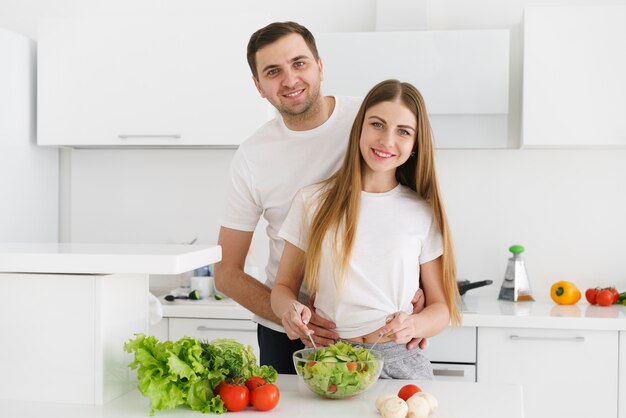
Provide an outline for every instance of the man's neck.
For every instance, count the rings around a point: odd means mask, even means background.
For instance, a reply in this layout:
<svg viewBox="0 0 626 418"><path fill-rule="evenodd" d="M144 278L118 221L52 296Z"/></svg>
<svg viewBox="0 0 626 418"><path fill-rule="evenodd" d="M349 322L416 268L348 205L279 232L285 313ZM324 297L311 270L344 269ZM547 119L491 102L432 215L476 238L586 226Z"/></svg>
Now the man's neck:
<svg viewBox="0 0 626 418"><path fill-rule="evenodd" d="M310 107L308 111L302 114L296 115L282 115L284 123L290 130L297 131L304 131L311 130L320 126L326 122L330 117L334 110L336 102L334 97L330 96L321 96L319 100L314 105Z"/></svg>

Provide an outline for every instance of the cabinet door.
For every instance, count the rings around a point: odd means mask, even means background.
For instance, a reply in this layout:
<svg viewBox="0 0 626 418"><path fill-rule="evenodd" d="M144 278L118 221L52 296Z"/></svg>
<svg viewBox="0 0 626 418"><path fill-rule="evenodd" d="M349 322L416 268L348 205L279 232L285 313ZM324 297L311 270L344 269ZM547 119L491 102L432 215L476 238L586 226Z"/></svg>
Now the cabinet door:
<svg viewBox="0 0 626 418"><path fill-rule="evenodd" d="M617 417L618 371L618 331L593 331L538 329L486 328L478 327L477 378L478 383L515 383L523 385L524 411L526 418L581 417Z"/></svg>
<svg viewBox="0 0 626 418"><path fill-rule="evenodd" d="M158 323L154 324L150 324L148 330L148 334L155 337L160 341L164 341L169 340L169 318L162 318Z"/></svg>
<svg viewBox="0 0 626 418"><path fill-rule="evenodd" d="M436 336L428 339L428 345L425 351L426 355L431 362L476 364L476 327L448 327Z"/></svg>
<svg viewBox="0 0 626 418"><path fill-rule="evenodd" d="M538 7L526 9L524 17L524 71L523 94L523 145L531 147L614 146L626 146L626 64L626 6L556 7Z"/></svg>
<svg viewBox="0 0 626 418"><path fill-rule="evenodd" d="M626 331L621 331L619 334L619 385L616 387L620 388L619 395L619 418L626 418Z"/></svg>
<svg viewBox="0 0 626 418"><path fill-rule="evenodd" d="M259 356L259 350L257 338L257 325L253 322L249 320L206 319L176 318L169 318L169 339L174 341L186 336L192 337L204 340L211 340L219 338L229 338L234 339L246 346L249 345L252 347L258 362Z"/></svg>
<svg viewBox="0 0 626 418"><path fill-rule="evenodd" d="M198 16L144 17L64 18L47 19L40 23L38 55L38 144L43 145L100 146L233 146L244 140L269 118L268 106L255 89L246 59L246 46L250 35L267 22L263 16L203 15Z"/></svg>
<svg viewBox="0 0 626 418"><path fill-rule="evenodd" d="M315 37L324 63L324 76L323 89L326 94L363 96L377 83L383 80L393 78L412 83L419 89L425 100L437 148L505 148L509 146L507 136L509 94L509 31L503 30L428 31L387 32L356 32L320 33ZM356 77L354 69L363 69Z"/></svg>

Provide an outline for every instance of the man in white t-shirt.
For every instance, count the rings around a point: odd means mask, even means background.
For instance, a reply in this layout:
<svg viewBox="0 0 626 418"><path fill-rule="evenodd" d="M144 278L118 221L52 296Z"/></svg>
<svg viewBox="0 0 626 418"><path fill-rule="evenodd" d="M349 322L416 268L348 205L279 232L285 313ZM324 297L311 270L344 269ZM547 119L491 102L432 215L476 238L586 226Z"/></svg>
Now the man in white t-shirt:
<svg viewBox="0 0 626 418"><path fill-rule="evenodd" d="M215 266L216 285L221 291L255 314L254 319L258 324L258 338L260 349L260 363L271 365L281 373L294 373L291 353L303 347L303 342L289 340L271 308L270 296L284 244L278 233L295 194L301 188L321 181L329 177L338 169L345 155L349 133L361 102L358 98L322 96L320 87L323 76L323 65L316 48L314 37L305 27L293 22L277 22L260 29L251 36L248 46L247 55L254 83L262 98L267 99L277 110L279 115L264 125L240 146L233 159L231 167L230 189L222 215L218 244L222 246L222 261ZM269 259L265 270L267 278L265 285L244 272L244 264L259 217L266 218L270 249ZM326 345L337 339L339 335L333 331L335 324L314 314L310 324L317 344ZM305 304L309 296L301 291L300 300Z"/></svg>

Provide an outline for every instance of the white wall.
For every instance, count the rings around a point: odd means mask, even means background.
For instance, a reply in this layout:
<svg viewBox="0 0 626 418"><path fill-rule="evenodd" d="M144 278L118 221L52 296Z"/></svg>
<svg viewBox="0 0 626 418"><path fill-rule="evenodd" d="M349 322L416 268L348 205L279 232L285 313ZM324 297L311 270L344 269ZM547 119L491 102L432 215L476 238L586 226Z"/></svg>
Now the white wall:
<svg viewBox="0 0 626 418"><path fill-rule="evenodd" d="M626 234L626 150L447 150L438 152L438 166L447 207L455 235L460 277L472 280L493 279L495 285L472 292L496 296L504 273L510 244L520 243L526 246L526 260L532 286L538 299L547 299L549 286L556 280L571 279L581 287L613 284L626 289L626 262L621 249L621 240ZM216 242L218 228L217 219L225 191L224 182L233 151L215 150L73 150L62 163L67 175L62 185L64 201L62 232L65 237L78 241L185 243L197 236L200 242ZM374 30L377 25L376 14L390 16L398 5L414 3L410 0L365 0L304 2L280 1L235 1L223 4L201 1L89 1L3 0L0 4L0 24L36 38L36 19L42 16L65 15L211 12L215 10L265 10L276 20L296 20L308 26L313 32L330 31ZM407 8L415 14L415 28L442 29L511 29L511 72L509 137L519 139L522 58L521 27L523 7L546 3L538 0L419 0L419 5ZM263 264L268 252L261 231L257 231L252 254L257 264ZM401 12L397 29L410 29L413 21ZM595 0L549 2L565 5L598 4ZM626 3L622 0L605 3Z"/></svg>

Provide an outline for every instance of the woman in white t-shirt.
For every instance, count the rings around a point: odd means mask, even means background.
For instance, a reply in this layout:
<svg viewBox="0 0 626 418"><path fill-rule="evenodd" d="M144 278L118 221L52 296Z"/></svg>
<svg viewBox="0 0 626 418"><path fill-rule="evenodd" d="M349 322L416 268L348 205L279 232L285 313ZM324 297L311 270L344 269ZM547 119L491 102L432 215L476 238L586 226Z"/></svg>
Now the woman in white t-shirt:
<svg viewBox="0 0 626 418"><path fill-rule="evenodd" d="M433 337L451 322L456 325L460 322L459 303L451 238L435 172L432 135L423 98L413 85L388 79L376 85L365 98L352 127L346 157L337 173L322 183L303 188L295 197L279 234L286 242L271 296L272 308L280 318L290 339L305 338L312 332L306 325L311 317L311 310L299 301L297 296L303 279L310 293L316 292L315 307L318 314L334 322L341 339L367 348L373 345L385 355L382 377L421 379L432 379L432 367L419 348L407 350L405 344L413 338ZM412 314L411 300L421 282L427 305L420 313Z"/></svg>

